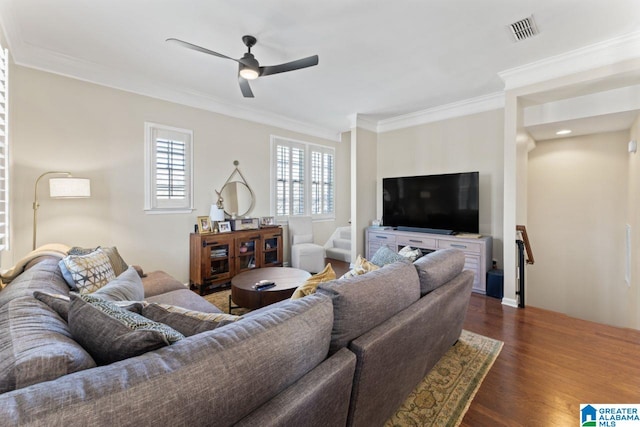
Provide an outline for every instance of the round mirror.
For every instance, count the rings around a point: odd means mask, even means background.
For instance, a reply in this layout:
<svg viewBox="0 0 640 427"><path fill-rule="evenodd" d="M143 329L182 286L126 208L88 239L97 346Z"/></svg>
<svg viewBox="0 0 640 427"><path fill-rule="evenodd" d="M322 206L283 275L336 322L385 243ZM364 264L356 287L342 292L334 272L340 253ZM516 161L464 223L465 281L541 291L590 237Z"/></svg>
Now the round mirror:
<svg viewBox="0 0 640 427"><path fill-rule="evenodd" d="M223 204L225 213L230 216L243 217L247 215L252 210L254 203L254 196L252 191L246 183L238 181L230 181L225 184L221 191L221 196L223 199Z"/></svg>

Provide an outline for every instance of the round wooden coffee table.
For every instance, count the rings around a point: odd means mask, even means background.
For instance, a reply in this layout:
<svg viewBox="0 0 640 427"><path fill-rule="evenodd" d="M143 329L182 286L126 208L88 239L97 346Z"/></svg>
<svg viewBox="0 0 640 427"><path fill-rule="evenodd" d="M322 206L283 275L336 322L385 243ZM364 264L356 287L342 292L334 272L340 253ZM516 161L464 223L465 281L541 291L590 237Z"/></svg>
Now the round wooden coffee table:
<svg viewBox="0 0 640 427"><path fill-rule="evenodd" d="M306 281L311 275L306 271L294 268L284 267L267 267L245 271L233 277L231 281L231 299L237 306L250 309L256 309L289 298L298 286ZM254 289L254 285L261 280L267 280L275 282L275 286L262 290L258 290Z"/></svg>

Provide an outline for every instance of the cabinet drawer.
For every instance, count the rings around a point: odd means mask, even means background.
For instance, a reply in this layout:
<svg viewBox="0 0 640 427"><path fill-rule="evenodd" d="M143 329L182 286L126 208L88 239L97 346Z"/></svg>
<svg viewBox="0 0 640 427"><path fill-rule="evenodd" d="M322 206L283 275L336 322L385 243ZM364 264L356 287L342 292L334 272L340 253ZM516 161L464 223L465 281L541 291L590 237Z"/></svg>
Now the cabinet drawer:
<svg viewBox="0 0 640 427"><path fill-rule="evenodd" d="M466 252L475 253L480 253L481 249L480 243L476 243L463 241L447 240L438 240L438 249L445 249L450 248L462 250Z"/></svg>
<svg viewBox="0 0 640 427"><path fill-rule="evenodd" d="M438 247L435 239L427 238L421 238L405 236L399 236L397 239L397 245L402 247L406 246L410 246L416 248L436 249Z"/></svg>

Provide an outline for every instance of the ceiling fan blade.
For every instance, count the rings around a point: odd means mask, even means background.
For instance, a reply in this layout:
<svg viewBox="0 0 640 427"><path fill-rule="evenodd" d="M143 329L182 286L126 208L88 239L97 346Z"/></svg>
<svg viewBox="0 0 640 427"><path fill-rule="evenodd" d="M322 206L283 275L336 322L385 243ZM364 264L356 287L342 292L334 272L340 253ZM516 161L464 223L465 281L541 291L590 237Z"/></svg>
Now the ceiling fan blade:
<svg viewBox="0 0 640 427"><path fill-rule="evenodd" d="M245 98L253 98L254 96L249 84L247 80L240 76L238 76L239 84L242 94Z"/></svg>
<svg viewBox="0 0 640 427"><path fill-rule="evenodd" d="M184 47L198 51L204 53L216 56L222 58L229 59L240 63L240 61L234 58L232 58L214 51L205 48L176 38L169 38L165 41L174 43Z"/></svg>
<svg viewBox="0 0 640 427"><path fill-rule="evenodd" d="M273 66L260 67L260 75L265 76L279 73L286 72L309 67L314 66L318 64L318 55L314 55L309 57Z"/></svg>

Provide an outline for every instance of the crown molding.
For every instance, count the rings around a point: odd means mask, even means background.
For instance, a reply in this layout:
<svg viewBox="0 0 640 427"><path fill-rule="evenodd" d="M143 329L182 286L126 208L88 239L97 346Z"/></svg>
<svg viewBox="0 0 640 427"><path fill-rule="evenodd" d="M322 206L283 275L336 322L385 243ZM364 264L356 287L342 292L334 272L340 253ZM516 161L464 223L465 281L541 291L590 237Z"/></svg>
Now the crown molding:
<svg viewBox="0 0 640 427"><path fill-rule="evenodd" d="M504 108L504 92L498 92L491 94L482 96L448 104L386 119L378 121L377 132L382 133L448 119Z"/></svg>
<svg viewBox="0 0 640 427"><path fill-rule="evenodd" d="M349 121L350 125L350 129L359 128L367 130L376 133L378 132L378 121L371 119L366 117L361 114L356 113L348 116Z"/></svg>
<svg viewBox="0 0 640 427"><path fill-rule="evenodd" d="M616 38L597 43L521 66L508 69L498 73L499 77L505 82L505 90L509 90L592 69L640 57L640 30Z"/></svg>
<svg viewBox="0 0 640 427"><path fill-rule="evenodd" d="M79 60L72 57L20 41L18 50L20 57L13 56L14 62L17 65L98 85L204 110L235 118L275 127L336 142L341 140L340 133L336 130L323 127L260 110L248 108L226 102L205 93L167 85L154 83L146 79L124 73L120 70L92 62ZM13 46L17 45L14 39Z"/></svg>

